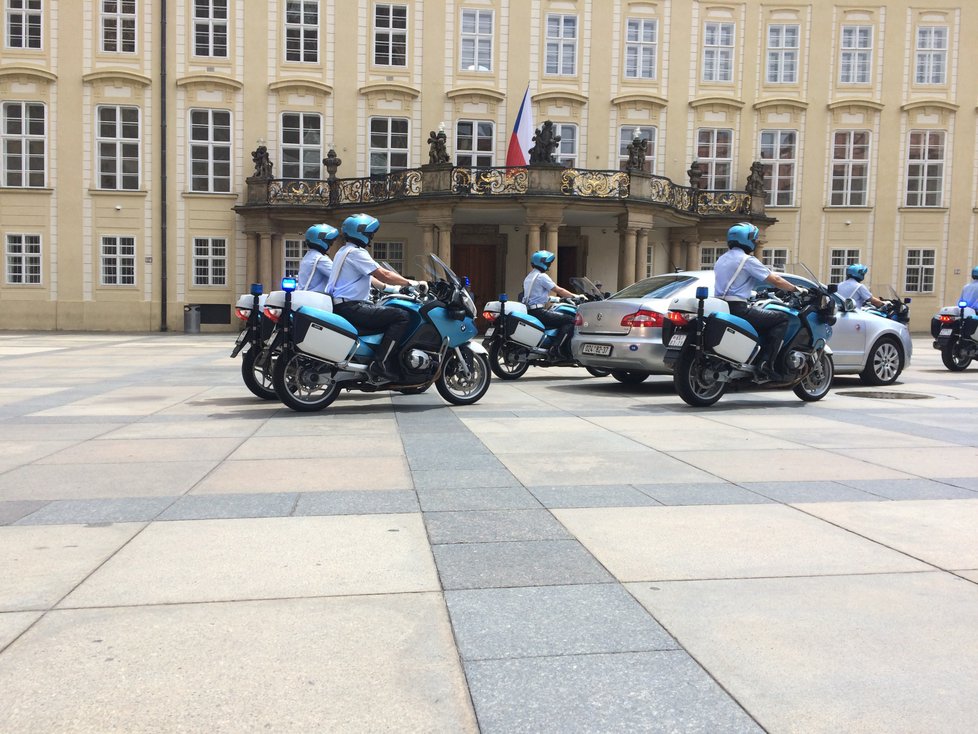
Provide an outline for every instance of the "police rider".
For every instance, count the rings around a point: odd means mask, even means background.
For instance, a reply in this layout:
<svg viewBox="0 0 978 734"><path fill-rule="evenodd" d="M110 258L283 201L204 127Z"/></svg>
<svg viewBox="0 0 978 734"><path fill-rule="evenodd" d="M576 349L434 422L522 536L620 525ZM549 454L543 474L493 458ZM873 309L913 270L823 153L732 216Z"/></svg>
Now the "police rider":
<svg viewBox="0 0 978 734"><path fill-rule="evenodd" d="M555 254L546 250L539 250L531 255L531 270L524 279L522 302L527 306L529 314L534 316L546 327L559 329L557 345L555 351L557 356L571 360L570 337L573 331L574 317L569 314L558 313L546 308L552 292L559 296L583 300L583 296L579 296L557 285L547 273L556 258Z"/></svg>
<svg viewBox="0 0 978 734"><path fill-rule="evenodd" d="M360 213L346 218L341 226L344 243L337 254L326 291L333 298L333 311L348 320L363 333L383 333L383 338L376 352L374 361L367 367L370 378L394 381L400 378L394 357L399 343L403 340L409 321L407 313L401 309L376 305L369 302L370 287L373 279L389 285L412 286L423 292L428 288L426 283L408 279L377 264L367 251L373 237L379 229L380 223L375 217Z"/></svg>
<svg viewBox="0 0 978 734"><path fill-rule="evenodd" d="M770 270L753 255L756 248L759 231L757 227L747 222L741 222L729 228L727 235L728 251L719 257L715 264L715 295L728 303L731 314L745 319L756 329L763 343L757 362L759 372L770 380L779 381L784 378L776 370L775 361L787 328L788 320L786 315L778 311L753 307L747 303L755 282L766 282L783 291L802 293L806 292Z"/></svg>
<svg viewBox="0 0 978 734"><path fill-rule="evenodd" d="M320 292L324 292L332 269L332 261L327 254L328 249L339 236L339 230L329 225L324 223L313 225L308 228L305 234L305 242L307 251L300 262L297 278L297 289Z"/></svg>
<svg viewBox="0 0 978 734"><path fill-rule="evenodd" d="M959 301L965 301L968 307L978 310L978 265L972 269L971 273L972 281L964 286L960 296Z"/></svg>
<svg viewBox="0 0 978 734"><path fill-rule="evenodd" d="M882 300L872 295L870 290L862 283L868 271L868 267L859 263L848 265L846 272L847 279L839 284L837 294L841 299L852 298L856 309L860 309L867 301L878 308L885 304Z"/></svg>

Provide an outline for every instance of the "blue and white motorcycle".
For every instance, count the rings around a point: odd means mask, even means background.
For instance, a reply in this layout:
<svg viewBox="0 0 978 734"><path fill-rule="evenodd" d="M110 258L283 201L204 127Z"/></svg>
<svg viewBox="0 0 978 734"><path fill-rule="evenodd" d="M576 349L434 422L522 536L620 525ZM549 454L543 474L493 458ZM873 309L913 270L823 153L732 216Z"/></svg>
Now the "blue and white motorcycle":
<svg viewBox="0 0 978 734"><path fill-rule="evenodd" d="M404 309L409 314L409 330L398 350L397 363L403 379L393 382L369 376L367 370L382 339L382 333L362 333L348 321L328 308L304 306L294 310L286 302L278 330L284 334L281 352L274 364L272 380L276 394L283 403L295 411L305 412L321 410L331 404L342 389L367 392L394 391L409 394L422 392L433 384L445 400L458 406L476 403L488 390L491 377L486 350L472 339L478 334L475 324L476 308L471 296L457 275L435 255L429 253L426 269L430 279L426 296L411 288L383 298L383 306ZM288 298L295 284L293 279L286 279L282 284Z"/></svg>
<svg viewBox="0 0 978 734"><path fill-rule="evenodd" d="M761 349L761 339L752 325L744 319L731 314L725 300L709 297L709 288L697 287L695 297L678 297L672 301L663 332L663 340L666 345L665 363L673 369L674 388L688 405L703 407L716 403L730 387L790 387L799 398L805 401L818 401L829 392L834 372L828 341L835 321L835 304L828 289L820 286L801 294L779 292L779 298L766 301L758 307L780 311L788 316L789 323L777 361L785 372L784 381L772 382L759 371L756 361Z"/></svg>

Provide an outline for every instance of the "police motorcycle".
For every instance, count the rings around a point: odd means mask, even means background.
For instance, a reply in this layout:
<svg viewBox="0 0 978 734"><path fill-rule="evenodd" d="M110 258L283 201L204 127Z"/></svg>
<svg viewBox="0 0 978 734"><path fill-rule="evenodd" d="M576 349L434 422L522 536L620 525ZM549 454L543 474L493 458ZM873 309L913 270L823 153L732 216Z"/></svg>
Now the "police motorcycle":
<svg viewBox="0 0 978 734"><path fill-rule="evenodd" d="M965 370L978 355L978 340L975 333L978 328L978 315L974 309L968 306L968 301L961 300L954 306L942 307L931 320L931 333L934 338L933 347L941 352L942 362L948 370L956 372Z"/></svg>
<svg viewBox="0 0 978 734"><path fill-rule="evenodd" d="M408 285L398 293L385 295L381 302L384 306L405 309L410 317L409 330L397 353L397 363L402 379L395 382L373 377L367 371L382 340L382 333L361 333L348 321L332 311L332 305L291 307L290 300L296 296L294 279L282 280L286 301L279 329L284 334L281 349L272 369L273 387L280 400L293 411L306 412L321 410L331 404L343 389L366 392L393 391L410 394L422 391L433 384L446 401L455 405L468 405L477 402L488 390L491 376L486 351L474 338L477 334L474 319L477 307L457 275L434 254L429 254L425 269L430 278L426 295Z"/></svg>
<svg viewBox="0 0 978 734"><path fill-rule="evenodd" d="M863 310L891 320L906 324L910 322L910 313L909 304L912 302L910 298L900 298L891 285L886 288L887 294L885 297L881 296L883 289L877 289L877 295L883 302L881 306L874 306L868 303L863 306Z"/></svg>
<svg viewBox="0 0 978 734"><path fill-rule="evenodd" d="M808 402L820 400L829 392L834 372L828 341L835 321L835 304L829 288L820 285L801 294L772 290L754 306L779 311L788 316L789 322L776 363L782 365L783 381L772 381L760 371L756 362L761 346L761 337L749 322L730 313L727 301L709 296L709 287L697 287L695 296L681 296L673 299L663 327L663 341L667 348L663 361L673 370L674 386L681 398L690 406L705 407L716 403L729 388L791 388L797 397Z"/></svg>
<svg viewBox="0 0 978 734"><path fill-rule="evenodd" d="M536 318L528 313L527 307L520 301L509 301L506 294L500 294L499 300L487 302L483 310L483 316L490 324L485 333L483 343L488 351L490 368L502 380L516 380L523 376L531 366L548 367L582 367L580 363L558 353L559 329L546 327ZM550 307L553 311L576 318L579 302L602 300L607 297L590 279L583 277L573 277L569 281L578 294L575 298L549 297ZM607 376L611 371L585 367L588 373L594 376Z"/></svg>
<svg viewBox="0 0 978 734"><path fill-rule="evenodd" d="M267 336L262 333L267 323L262 317L261 313L267 300L267 295L263 293L263 286L259 283L253 283L248 294L242 294L236 303L234 313L243 323L243 327L239 334L229 357L234 358L242 353L241 370L243 382L252 394L259 398L266 400L277 399L271 384L271 373L265 360L261 359Z"/></svg>

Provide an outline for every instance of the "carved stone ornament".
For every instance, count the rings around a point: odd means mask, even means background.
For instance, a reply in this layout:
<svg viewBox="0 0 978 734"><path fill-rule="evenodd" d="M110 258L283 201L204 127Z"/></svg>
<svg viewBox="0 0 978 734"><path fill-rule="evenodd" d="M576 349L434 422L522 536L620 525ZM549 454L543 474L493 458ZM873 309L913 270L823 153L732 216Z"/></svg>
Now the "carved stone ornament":
<svg viewBox="0 0 978 734"><path fill-rule="evenodd" d="M251 154L255 165L255 169L254 178L263 179L269 179L273 178L272 169L273 165L270 159L266 146L261 145Z"/></svg>

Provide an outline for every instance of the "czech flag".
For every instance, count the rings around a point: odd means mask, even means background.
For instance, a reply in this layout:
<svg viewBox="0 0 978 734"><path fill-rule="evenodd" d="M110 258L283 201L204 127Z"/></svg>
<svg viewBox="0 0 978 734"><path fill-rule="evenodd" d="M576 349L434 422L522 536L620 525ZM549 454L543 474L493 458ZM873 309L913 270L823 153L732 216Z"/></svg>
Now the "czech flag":
<svg viewBox="0 0 978 734"><path fill-rule="evenodd" d="M529 85L528 85L520 107L509 143L506 159L506 166L526 166L529 162L529 151L533 144L532 139L535 131L532 116L532 107L529 95Z"/></svg>

